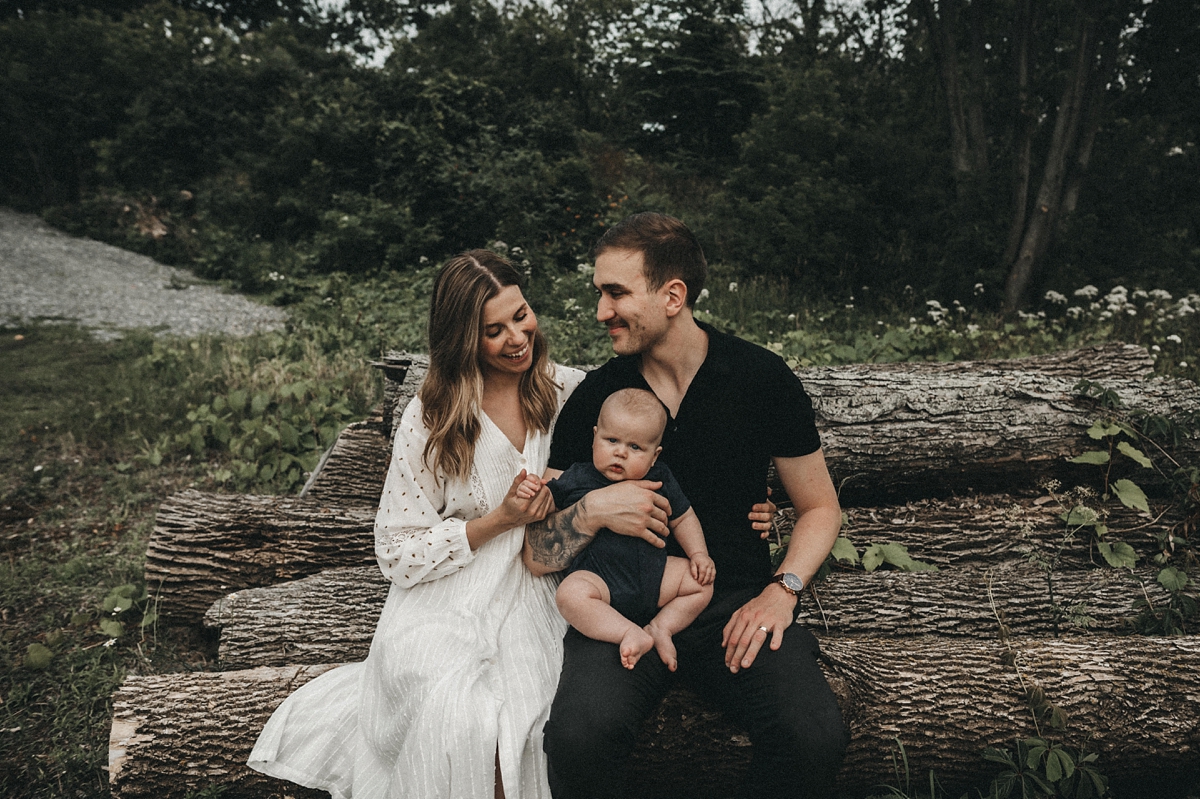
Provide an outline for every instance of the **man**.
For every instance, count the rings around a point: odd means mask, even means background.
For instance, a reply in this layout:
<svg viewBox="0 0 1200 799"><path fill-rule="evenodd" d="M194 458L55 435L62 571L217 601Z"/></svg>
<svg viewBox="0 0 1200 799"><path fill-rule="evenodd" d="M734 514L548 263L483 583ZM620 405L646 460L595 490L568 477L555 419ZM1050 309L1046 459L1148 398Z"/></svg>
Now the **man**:
<svg viewBox="0 0 1200 799"><path fill-rule="evenodd" d="M848 738L836 701L817 665L818 646L810 632L794 624L798 593L823 563L840 529L840 507L821 452L810 402L798 379L775 354L695 321L692 311L708 269L695 235L680 221L657 213L632 215L608 231L595 246L594 283L600 293L596 317L607 327L617 357L590 374L570 398L557 422L549 465L555 471L589 458L592 432L601 402L612 392L632 386L652 390L671 413L659 458L671 468L701 521L716 568L715 597L696 622L676 636L678 671L674 676L656 656L643 657L632 671L622 668L616 645L592 640L571 629L566 636L563 672L544 735L555 799L623 796L627 759L643 724L676 676L748 730L754 749L743 792L749 797L821 797L830 795ZM657 483L626 481L594 491L578 503L528 527L525 560L536 573L564 569L602 527L674 549L667 535L668 502L651 490ZM772 571L767 542L753 529L745 511L765 497L766 471L772 460L798 514L792 540L780 569Z"/></svg>

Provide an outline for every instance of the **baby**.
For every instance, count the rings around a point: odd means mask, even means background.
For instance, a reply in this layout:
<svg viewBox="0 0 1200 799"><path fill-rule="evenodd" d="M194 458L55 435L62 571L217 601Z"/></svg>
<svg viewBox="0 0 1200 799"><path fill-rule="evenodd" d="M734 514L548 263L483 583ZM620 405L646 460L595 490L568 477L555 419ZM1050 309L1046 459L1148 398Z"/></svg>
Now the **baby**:
<svg viewBox="0 0 1200 799"><path fill-rule="evenodd" d="M644 479L663 483L658 492L672 505L669 526L688 558L672 557L644 540L601 529L590 545L577 557L557 591L556 602L564 618L580 632L596 640L618 644L623 666L630 669L653 647L671 672L678 668L673 636L694 621L712 597L715 566L708 554L700 522L667 466L656 464L668 411L653 393L639 389L624 389L609 396L602 406L594 431L592 463L576 463L559 477L548 482L557 510L570 506L591 491L614 482ZM541 481L534 475L520 486L517 494L530 499L541 487Z"/></svg>

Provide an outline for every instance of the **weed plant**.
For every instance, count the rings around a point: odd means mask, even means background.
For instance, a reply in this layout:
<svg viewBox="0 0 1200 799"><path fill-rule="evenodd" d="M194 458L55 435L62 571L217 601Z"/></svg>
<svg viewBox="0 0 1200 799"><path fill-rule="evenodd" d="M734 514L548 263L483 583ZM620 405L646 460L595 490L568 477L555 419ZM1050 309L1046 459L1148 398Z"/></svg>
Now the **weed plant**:
<svg viewBox="0 0 1200 799"><path fill-rule="evenodd" d="M288 307L291 319L286 331L235 339L216 336L178 339L134 332L117 342L102 343L67 325L0 326L0 663L0 795L7 797L107 796L106 751L111 693L129 671L206 670L213 660L209 645L186 630L164 628L154 617L155 586L143 583L143 554L157 505L170 493L187 487L253 493L295 493L311 465L343 425L363 417L380 396L379 380L366 361L389 349L424 351L424 324L435 266L425 262L406 272L364 277L267 274L261 300ZM1012 320L972 307L904 294L878 299L867 288L854 298L812 300L787 282L745 278L718 264L696 311L703 320L769 347L799 366L863 362L1013 357L1117 340L1144 344L1157 354L1157 372L1196 380L1200 298L1173 299L1162 292L1086 292L1065 303L1048 294L1042 309ZM594 318L595 296L588 264L566 272L515 247L495 243L529 275L527 293L559 361L581 364L598 363L609 357L608 339Z"/></svg>

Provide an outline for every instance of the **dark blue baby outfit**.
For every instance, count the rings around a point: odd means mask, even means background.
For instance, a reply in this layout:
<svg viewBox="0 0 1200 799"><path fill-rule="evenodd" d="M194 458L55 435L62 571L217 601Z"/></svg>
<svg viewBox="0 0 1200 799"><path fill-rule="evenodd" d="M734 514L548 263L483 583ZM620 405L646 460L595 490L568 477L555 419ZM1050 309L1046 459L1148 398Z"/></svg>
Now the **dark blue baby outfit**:
<svg viewBox="0 0 1200 799"><path fill-rule="evenodd" d="M604 580L611 594L611 606L639 626L644 626L656 615L667 555L665 548L658 548L639 538L617 534L603 527L593 540L573 562L567 573L583 570L595 573ZM557 478L547 482L557 508L561 510L575 503L588 493L612 483L590 462L580 462L573 465ZM678 519L692 507L666 464L656 463L643 479L662 482L662 487L655 492L667 498L671 506L670 520Z"/></svg>

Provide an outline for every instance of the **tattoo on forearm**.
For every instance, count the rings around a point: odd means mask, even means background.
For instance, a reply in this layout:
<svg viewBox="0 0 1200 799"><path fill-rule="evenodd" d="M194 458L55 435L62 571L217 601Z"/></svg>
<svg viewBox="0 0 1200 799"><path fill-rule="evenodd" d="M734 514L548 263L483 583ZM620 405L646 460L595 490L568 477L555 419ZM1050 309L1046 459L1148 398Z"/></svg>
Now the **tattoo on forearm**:
<svg viewBox="0 0 1200 799"><path fill-rule="evenodd" d="M575 526L576 519L586 516L585 500L581 501L541 521L527 526L526 533L534 560L553 570L561 570L567 568L573 560L592 540L592 536L578 531Z"/></svg>

